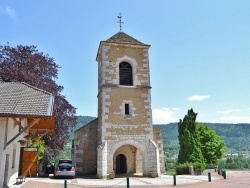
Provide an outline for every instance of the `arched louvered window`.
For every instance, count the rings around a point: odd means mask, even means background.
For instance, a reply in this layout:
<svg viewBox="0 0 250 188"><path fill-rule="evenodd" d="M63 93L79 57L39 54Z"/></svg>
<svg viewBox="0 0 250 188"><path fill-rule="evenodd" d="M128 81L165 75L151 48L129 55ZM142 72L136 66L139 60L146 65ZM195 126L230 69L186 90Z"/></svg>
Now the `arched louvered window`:
<svg viewBox="0 0 250 188"><path fill-rule="evenodd" d="M119 65L119 71L120 85L124 85L131 86L133 85L133 78L132 71L132 67L129 63L125 62L121 62Z"/></svg>

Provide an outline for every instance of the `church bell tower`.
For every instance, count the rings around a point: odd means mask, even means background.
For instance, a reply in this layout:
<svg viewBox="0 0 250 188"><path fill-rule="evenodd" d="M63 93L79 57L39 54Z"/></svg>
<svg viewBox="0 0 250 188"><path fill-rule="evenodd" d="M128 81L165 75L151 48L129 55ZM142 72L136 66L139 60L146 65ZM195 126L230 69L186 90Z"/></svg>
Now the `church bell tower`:
<svg viewBox="0 0 250 188"><path fill-rule="evenodd" d="M149 176L151 172L157 172L158 176L160 175L160 166L164 165L164 159L160 160L160 156L164 156L164 154L159 155L159 148L155 138L157 137L152 124L151 93L149 63L149 57L148 52L150 45L144 44L121 31L105 41L101 41L99 47L97 56L98 68L98 136L97 159L97 176L100 178L106 178L110 172L115 171L116 174L123 173L141 173L145 176Z"/></svg>

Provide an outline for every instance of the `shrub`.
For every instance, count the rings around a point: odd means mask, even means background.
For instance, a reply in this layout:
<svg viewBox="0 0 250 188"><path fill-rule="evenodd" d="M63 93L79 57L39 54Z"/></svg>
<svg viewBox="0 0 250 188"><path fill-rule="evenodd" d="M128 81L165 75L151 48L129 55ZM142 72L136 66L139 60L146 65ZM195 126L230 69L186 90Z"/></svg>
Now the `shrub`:
<svg viewBox="0 0 250 188"><path fill-rule="evenodd" d="M189 168L190 164L188 163L183 163L185 164L180 164L176 165L176 174L179 175L185 174L189 174Z"/></svg>
<svg viewBox="0 0 250 188"><path fill-rule="evenodd" d="M230 163L227 163L226 166L227 169L237 169L238 165L237 167L237 164L234 162Z"/></svg>
<svg viewBox="0 0 250 188"><path fill-rule="evenodd" d="M219 160L218 163L218 167L221 168L225 169L226 168L226 164L224 160Z"/></svg>
<svg viewBox="0 0 250 188"><path fill-rule="evenodd" d="M194 164L193 162L194 170L195 171L202 171L200 172L204 171L205 167L205 164L204 163L196 162Z"/></svg>

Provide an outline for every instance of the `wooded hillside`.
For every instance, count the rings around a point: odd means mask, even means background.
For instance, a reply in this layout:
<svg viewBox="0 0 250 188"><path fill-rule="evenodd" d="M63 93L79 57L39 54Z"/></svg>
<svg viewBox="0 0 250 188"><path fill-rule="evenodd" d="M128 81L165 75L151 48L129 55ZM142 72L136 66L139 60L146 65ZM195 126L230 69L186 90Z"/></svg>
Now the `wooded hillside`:
<svg viewBox="0 0 250 188"><path fill-rule="evenodd" d="M227 153L231 153L239 151L243 151L250 150L250 124L233 124L213 123L206 123L211 129L215 130L215 131L220 137L220 138L224 140L227 149ZM171 124L153 125L162 130L163 134L164 144L170 145L170 151L172 147L172 149L176 149L177 146L178 148L178 123L169 123Z"/></svg>
<svg viewBox="0 0 250 188"><path fill-rule="evenodd" d="M224 140L227 149L227 153L234 153L234 152L250 150L250 124L234 124L212 123L206 123L209 127L213 129L220 137L220 138ZM178 133L178 123L172 123L168 124L153 125L161 130L162 130L164 142L164 145L169 149L171 153L175 153L178 149L179 148ZM73 131L78 129L85 125L96 118L97 117L83 116L77 116L77 123L75 126Z"/></svg>

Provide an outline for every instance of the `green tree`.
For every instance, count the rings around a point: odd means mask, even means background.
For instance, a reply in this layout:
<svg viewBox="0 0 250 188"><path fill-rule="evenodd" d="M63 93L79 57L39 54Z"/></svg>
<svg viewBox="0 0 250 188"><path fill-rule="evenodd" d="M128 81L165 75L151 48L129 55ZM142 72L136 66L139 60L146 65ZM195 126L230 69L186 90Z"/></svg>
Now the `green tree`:
<svg viewBox="0 0 250 188"><path fill-rule="evenodd" d="M209 164L216 164L220 158L224 155L225 151L225 145L223 140L217 135L215 131L210 128L205 124L197 124L197 130L199 135L201 146L201 151L206 163Z"/></svg>
<svg viewBox="0 0 250 188"><path fill-rule="evenodd" d="M178 162L179 164L183 164L187 162L189 163L193 163L197 162L202 164L204 167L205 162L200 148L201 148L198 131L197 129L196 122L197 113L194 112L192 108L191 108L185 116L183 120L180 120L178 124L179 138L179 142L180 148L178 158Z"/></svg>

